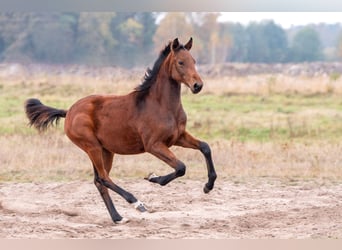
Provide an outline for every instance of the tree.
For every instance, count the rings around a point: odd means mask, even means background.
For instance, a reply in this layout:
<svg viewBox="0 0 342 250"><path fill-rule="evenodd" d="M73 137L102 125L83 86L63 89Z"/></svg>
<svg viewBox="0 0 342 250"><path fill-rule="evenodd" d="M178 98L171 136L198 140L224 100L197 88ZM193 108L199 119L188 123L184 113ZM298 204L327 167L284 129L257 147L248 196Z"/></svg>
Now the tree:
<svg viewBox="0 0 342 250"><path fill-rule="evenodd" d="M155 13L145 12L103 12L99 13L93 12L90 13L86 12L77 13L69 12L56 12L52 13L0 13L0 59L4 61L33 61L48 63L79 63L99 65L103 65L115 63L121 66L134 66L143 62L148 63L153 45L152 38L156 29L155 19L156 17Z"/></svg>
<svg viewBox="0 0 342 250"><path fill-rule="evenodd" d="M239 23L224 23L222 24L221 25L221 32L224 33L229 34L230 38L230 46L229 46L227 54L226 53L225 61L238 62L243 62L247 61L248 53L248 36L246 31L244 27Z"/></svg>
<svg viewBox="0 0 342 250"><path fill-rule="evenodd" d="M305 27L296 33L293 39L292 45L290 50L289 61L298 62L308 61L307 62L322 60L323 59L322 52L322 47L320 39L318 33L313 29L309 27Z"/></svg>
<svg viewBox="0 0 342 250"><path fill-rule="evenodd" d="M165 16L160 22L157 28L153 38L154 43L155 47L155 51L160 51L163 47L165 45L170 41L177 37L182 41L186 42L194 33L193 27L185 13L177 12L168 12Z"/></svg>
<svg viewBox="0 0 342 250"><path fill-rule="evenodd" d="M5 44L3 38L1 37L1 33L0 36L0 57L2 53L5 49Z"/></svg>
<svg viewBox="0 0 342 250"><path fill-rule="evenodd" d="M135 19L142 25L143 29L142 37L142 41L141 41L144 48L149 50L153 48L153 37L155 33L157 28L156 21L157 14L156 13L146 12L137 12L135 15Z"/></svg>
<svg viewBox="0 0 342 250"><path fill-rule="evenodd" d="M287 59L286 58L288 51L288 43L286 34L284 30L278 25L277 25L272 21L266 21L263 25L262 34L266 39L267 44L268 48L268 54L266 54L264 58L264 62L268 63L283 62Z"/></svg>
<svg viewBox="0 0 342 250"><path fill-rule="evenodd" d="M151 55L151 51L153 47L152 37L156 29L155 18L154 13L142 12L118 12L112 20L111 23L111 29L113 36L117 39L118 43L115 47L115 57L114 62L129 67L148 62Z"/></svg>
<svg viewBox="0 0 342 250"><path fill-rule="evenodd" d="M223 30L222 27L223 26L220 26L219 33L219 42L217 47L216 48L216 63L225 63L229 54L230 54L231 50L233 46L233 38L231 33L229 32L224 32L227 30Z"/></svg>
<svg viewBox="0 0 342 250"><path fill-rule="evenodd" d="M229 34L224 33L220 34L220 26L217 20L220 14L215 12L208 13L191 13L187 14L187 15L191 21L193 27L193 31L195 35L196 44L195 48L193 52L198 62L204 64L213 64L217 63L224 62L227 51L227 45L229 45L230 40Z"/></svg>
<svg viewBox="0 0 342 250"><path fill-rule="evenodd" d="M29 28L31 24L31 20L34 15L31 13L0 13L0 33L2 38L3 44L3 50L0 58L4 61L30 61L32 56L32 52L28 48L28 38Z"/></svg>
<svg viewBox="0 0 342 250"><path fill-rule="evenodd" d="M72 14L64 13L56 13L54 14L41 14L35 17L30 29L28 39L29 39L29 43L33 53L33 59L39 61L43 62L64 63L72 60L75 42L75 27L77 24L77 17Z"/></svg>
<svg viewBox="0 0 342 250"><path fill-rule="evenodd" d="M79 16L78 21L76 47L75 55L78 62L96 64L106 64L112 61L113 56L114 48L118 42L113 36L112 32L110 27L112 19L116 14L111 12L101 13L92 12L90 13L86 12L82 12Z"/></svg>
<svg viewBox="0 0 342 250"><path fill-rule="evenodd" d="M217 49L219 45L219 26L217 22L217 19L219 15L218 13L206 13L203 18L203 23L201 26L201 31L202 37L201 37L205 44L206 50L207 48L206 54L210 55L205 59L207 59L209 64L215 64L217 61Z"/></svg>
<svg viewBox="0 0 342 250"><path fill-rule="evenodd" d="M342 60L342 32L340 32L339 37L337 40L336 53L337 51L336 55L337 53L337 58L340 60Z"/></svg>
<svg viewBox="0 0 342 250"><path fill-rule="evenodd" d="M260 23L250 23L246 30L248 37L247 48L248 46L248 56L247 60L251 62L263 62L267 63L284 62L286 58L288 46L287 39L285 32L281 27L277 25L272 21L264 21Z"/></svg>
<svg viewBox="0 0 342 250"><path fill-rule="evenodd" d="M135 20L137 20L142 26L142 33L140 37L139 42L140 46L138 48L137 55L138 59L137 62L140 63L146 64L156 57L156 56L153 52L154 45L153 41L153 37L155 33L157 28L156 21L157 14L156 13L146 12L137 12L135 15Z"/></svg>

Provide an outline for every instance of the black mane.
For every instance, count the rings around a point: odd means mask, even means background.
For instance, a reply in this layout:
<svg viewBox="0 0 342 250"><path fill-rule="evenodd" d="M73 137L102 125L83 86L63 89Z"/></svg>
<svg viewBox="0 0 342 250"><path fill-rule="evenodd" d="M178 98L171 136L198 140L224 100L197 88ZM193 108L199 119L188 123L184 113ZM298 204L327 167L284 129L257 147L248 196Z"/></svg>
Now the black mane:
<svg viewBox="0 0 342 250"><path fill-rule="evenodd" d="M138 105L142 102L143 102L145 98L148 94L151 87L155 82L156 78L162 64L167 57L171 51L171 41L160 53L159 57L158 58L155 62L153 68L148 68L145 73L143 80L143 82L134 89L137 93L136 98L136 102Z"/></svg>

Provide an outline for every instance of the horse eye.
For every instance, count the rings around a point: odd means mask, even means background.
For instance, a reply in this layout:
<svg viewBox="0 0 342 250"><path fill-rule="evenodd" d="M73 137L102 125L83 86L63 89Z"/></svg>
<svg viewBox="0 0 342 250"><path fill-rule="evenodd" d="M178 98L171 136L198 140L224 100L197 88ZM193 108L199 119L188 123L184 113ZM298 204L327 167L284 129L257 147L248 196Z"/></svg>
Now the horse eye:
<svg viewBox="0 0 342 250"><path fill-rule="evenodd" d="M184 62L182 61L178 61L178 64L182 66L184 65Z"/></svg>

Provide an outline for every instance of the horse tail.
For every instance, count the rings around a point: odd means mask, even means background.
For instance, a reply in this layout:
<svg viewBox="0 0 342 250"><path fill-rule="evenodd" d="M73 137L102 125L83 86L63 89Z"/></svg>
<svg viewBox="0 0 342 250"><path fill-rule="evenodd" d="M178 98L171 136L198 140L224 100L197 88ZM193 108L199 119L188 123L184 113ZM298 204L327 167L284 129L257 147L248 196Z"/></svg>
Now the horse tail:
<svg viewBox="0 0 342 250"><path fill-rule="evenodd" d="M28 99L25 103L25 111L27 116L29 120L29 124L30 126L34 126L38 131L45 131L50 125L54 125L54 121L56 126L61 117L62 118L66 117L67 111L67 110L58 109L47 106L41 103L40 100L36 99Z"/></svg>

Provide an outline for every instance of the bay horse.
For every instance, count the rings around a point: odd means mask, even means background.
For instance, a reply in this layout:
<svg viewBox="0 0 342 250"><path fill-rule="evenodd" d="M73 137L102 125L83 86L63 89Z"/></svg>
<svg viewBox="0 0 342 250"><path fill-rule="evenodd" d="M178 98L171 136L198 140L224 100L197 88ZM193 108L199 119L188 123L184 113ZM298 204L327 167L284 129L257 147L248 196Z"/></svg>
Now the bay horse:
<svg viewBox="0 0 342 250"><path fill-rule="evenodd" d="M152 69L148 68L142 82L129 94L120 96L114 95L91 95L79 100L71 106L69 110L57 109L44 105L37 99L28 99L25 104L25 109L30 125L43 132L51 125L57 124L60 118L65 118L64 131L71 141L87 153L92 163L94 172L94 183L100 193L114 223L124 223L129 220L122 217L117 211L108 192L108 188L123 197L128 203L133 204L136 209L141 212L147 211L143 203L139 201L136 197L114 183L109 176L112 166L114 154L130 155L148 152L166 163L174 169L172 173L162 176L158 176L153 173L144 178L153 183L164 185L186 173L186 165L177 158L169 149L173 145L200 150L205 157L208 174L208 181L205 185L203 191L207 193L212 190L217 176L215 171L210 148L208 144L195 138L186 131L186 125L187 117L181 103L181 83L185 84L195 95L201 91L203 83L195 68L195 61L189 52L193 42L192 38L183 46L176 37L161 52Z"/></svg>

